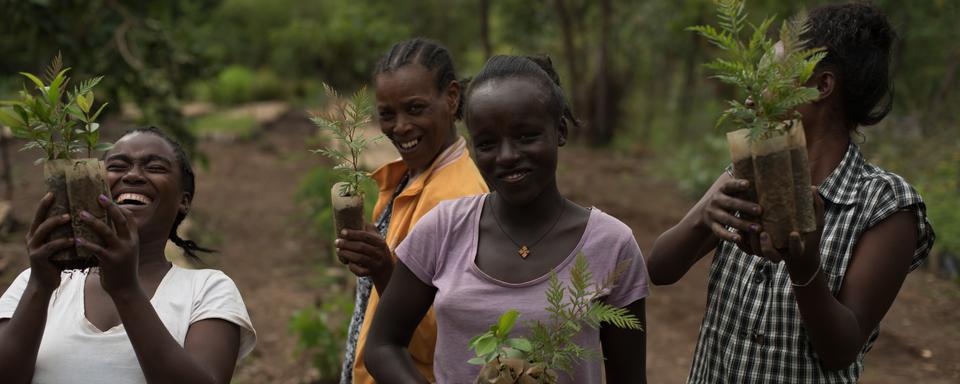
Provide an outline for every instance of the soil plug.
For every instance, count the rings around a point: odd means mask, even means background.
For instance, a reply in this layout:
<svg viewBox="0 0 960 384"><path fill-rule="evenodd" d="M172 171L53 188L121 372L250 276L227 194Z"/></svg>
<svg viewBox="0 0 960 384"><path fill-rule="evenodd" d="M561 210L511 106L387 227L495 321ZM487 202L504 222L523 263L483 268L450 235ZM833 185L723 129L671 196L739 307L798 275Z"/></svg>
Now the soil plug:
<svg viewBox="0 0 960 384"><path fill-rule="evenodd" d="M796 230L802 233L807 233L814 232L817 227L813 196L810 190L811 180L806 146L805 135L802 124L799 120L792 121L792 127L788 133L790 142L791 166L794 188L796 215Z"/></svg>
<svg viewBox="0 0 960 384"><path fill-rule="evenodd" d="M750 150L753 155L757 184L759 203L763 208L761 220L764 231L770 235L775 248L779 250L786 249L791 231L796 227L794 218L795 208L795 194L794 190L791 154L788 135L782 135L755 141Z"/></svg>

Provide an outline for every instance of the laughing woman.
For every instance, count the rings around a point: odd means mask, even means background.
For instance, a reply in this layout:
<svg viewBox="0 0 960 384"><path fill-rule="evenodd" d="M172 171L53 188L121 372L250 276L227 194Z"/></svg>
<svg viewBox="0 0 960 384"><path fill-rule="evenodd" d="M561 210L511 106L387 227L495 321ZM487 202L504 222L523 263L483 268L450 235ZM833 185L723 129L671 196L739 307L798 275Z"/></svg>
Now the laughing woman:
<svg viewBox="0 0 960 384"><path fill-rule="evenodd" d="M479 170L496 192L444 202L424 217L396 251L399 261L376 316L368 345L367 363L380 384L428 382L427 378L415 369L414 361L406 350L418 322L433 304L439 328L434 368L437 383L473 383L481 367L467 364L472 355L467 347L471 336L487 331L506 308L517 308L527 320L548 320L546 292L552 271L563 281L568 280L575 256L581 252L586 256L593 276L609 276L618 263L630 261L630 267L601 299L612 306L624 308L644 321L644 298L648 292L643 259L630 229L617 219L595 209L586 208L569 201L558 192L556 173L559 147L564 145L569 124L575 124L549 60L512 56L499 56L491 58L472 82L467 94L467 127L473 143ZM588 360L576 366L572 377L561 374L560 383L600 384L603 368L609 383L641 383L645 381L645 337L643 332L603 326L598 330L587 327L575 338L579 346L602 351L606 361ZM516 334L524 334L526 327L518 324Z"/></svg>
<svg viewBox="0 0 960 384"><path fill-rule="evenodd" d="M194 174L181 146L154 128L136 130L123 136L105 156L107 179L112 197L100 196L100 204L106 209L113 225L107 226L84 212L79 219L106 241L102 247L78 239L47 240L52 230L70 222L70 216L45 218L53 201L51 193L43 197L27 236L27 251L31 268L21 273L0 299L0 375L5 383L229 383L238 359L251 351L256 337L239 292L231 279L217 270L184 270L166 261L164 247L169 238L191 255L204 249L175 235L177 227L188 214L194 193ZM75 244L93 251L100 265L86 273L59 272L49 259L55 252Z"/></svg>
<svg viewBox="0 0 960 384"><path fill-rule="evenodd" d="M382 57L375 70L374 83L379 125L383 133L396 147L401 158L385 165L372 174L379 187L378 201L374 209L375 225L364 231L345 231L336 242L338 256L358 278L355 308L348 334L341 384L358 383L369 384L374 382L363 364L364 344L379 298L390 280L395 261L393 251L421 218L443 200L485 193L487 189L466 148L465 140L456 133L455 123L462 114L461 89L455 75L453 61L447 49L432 41L414 39L396 44ZM436 324L432 313L426 316L417 328L408 351L420 373L432 378L434 349L436 341Z"/></svg>

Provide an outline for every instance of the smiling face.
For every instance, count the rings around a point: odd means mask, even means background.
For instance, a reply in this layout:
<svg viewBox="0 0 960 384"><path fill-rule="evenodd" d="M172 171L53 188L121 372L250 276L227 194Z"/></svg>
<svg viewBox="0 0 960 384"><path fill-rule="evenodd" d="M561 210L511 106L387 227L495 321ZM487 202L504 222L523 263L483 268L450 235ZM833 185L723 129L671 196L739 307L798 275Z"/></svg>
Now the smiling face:
<svg viewBox="0 0 960 384"><path fill-rule="evenodd" d="M183 190L181 173L175 152L172 146L159 136L142 132L135 132L122 137L105 156L105 164L107 171L107 178L113 200L122 207L132 212L142 241L167 238L178 214L188 212L191 196Z"/></svg>
<svg viewBox="0 0 960 384"><path fill-rule="evenodd" d="M408 168L416 174L428 168L437 155L455 141L454 117L457 107L460 89L458 82L452 82L444 89L439 92L436 88L434 74L422 65L416 64L409 64L392 71L378 74L375 79L378 120L382 132L394 144Z"/></svg>
<svg viewBox="0 0 960 384"><path fill-rule="evenodd" d="M556 175L558 147L564 145L566 138L566 127L549 109L550 95L534 81L522 78L511 78L490 81L471 91L467 105L467 125L474 147L477 166L488 184L500 197L513 204L523 204L531 202L549 188L556 188Z"/></svg>

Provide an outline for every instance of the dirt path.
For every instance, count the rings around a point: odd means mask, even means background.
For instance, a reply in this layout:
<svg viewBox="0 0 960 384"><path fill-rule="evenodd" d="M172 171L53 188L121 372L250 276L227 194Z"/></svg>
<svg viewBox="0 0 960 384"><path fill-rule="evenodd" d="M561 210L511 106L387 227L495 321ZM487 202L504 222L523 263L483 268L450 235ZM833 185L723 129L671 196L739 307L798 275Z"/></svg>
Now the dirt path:
<svg viewBox="0 0 960 384"><path fill-rule="evenodd" d="M340 286L324 286L316 291L318 276L327 273L316 269L316 260L328 256L326 248L297 218L299 213L293 197L302 175L321 161L306 152L306 142L313 130L303 118L290 114L267 129L257 142L207 143L201 146L210 160L209 167L198 172L198 193L192 213L203 242L221 251L208 262L231 276L239 285L259 334L259 342L254 354L241 362L234 383L298 383L315 376L308 362L295 356L296 339L286 329L291 313L320 299L329 291L345 289ZM902 291L883 324L881 338L868 356L864 383L893 384L907 382L938 383L960 383L960 331L960 288L921 272L910 274ZM615 157L608 152L565 147L561 152L560 176L562 192L580 204L593 205L623 220L632 227L643 250L648 251L657 235L677 221L691 203L668 184L638 177L647 174L653 160L646 158ZM654 288L648 303L648 370L651 383L683 383L687 373L704 307L708 262L701 262L677 285ZM21 222L26 221L43 190L29 154L15 153L17 196L14 202L15 215ZM22 248L23 225L0 244L0 266L9 263L0 273L0 289L5 289L10 280L26 266Z"/></svg>

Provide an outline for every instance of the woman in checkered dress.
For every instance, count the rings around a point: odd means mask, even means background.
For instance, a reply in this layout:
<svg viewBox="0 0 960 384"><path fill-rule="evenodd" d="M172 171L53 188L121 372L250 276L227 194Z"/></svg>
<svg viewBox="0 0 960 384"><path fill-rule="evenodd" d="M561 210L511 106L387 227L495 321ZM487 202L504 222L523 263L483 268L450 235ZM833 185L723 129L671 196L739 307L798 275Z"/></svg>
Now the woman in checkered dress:
<svg viewBox="0 0 960 384"><path fill-rule="evenodd" d="M859 3L818 7L810 13L809 47L825 46L828 53L806 85L819 89L821 98L797 109L802 113L817 209L818 230L808 235L791 234L789 250L776 251L760 223L744 220L737 212L760 214L762 207L741 197L750 184L724 173L680 222L659 237L650 255L648 267L654 284L673 284L699 260L714 250L708 286L708 300L688 383L855 383L862 373L864 356L877 338L879 323L893 302L907 274L924 261L935 239L921 197L903 178L867 163L851 136L859 127L877 124L891 110L890 47L896 35L882 12L871 5Z"/></svg>

